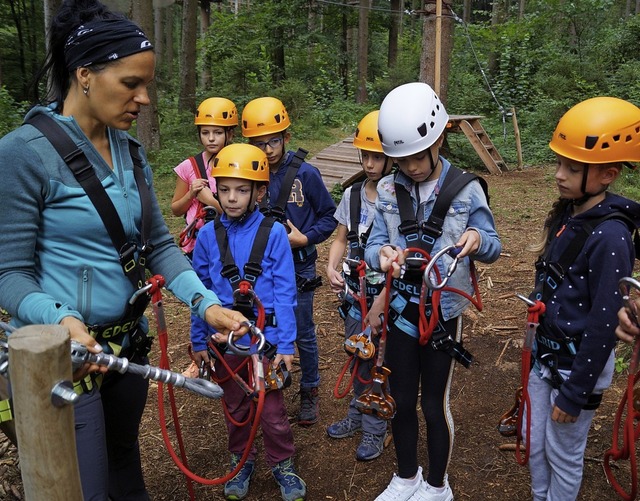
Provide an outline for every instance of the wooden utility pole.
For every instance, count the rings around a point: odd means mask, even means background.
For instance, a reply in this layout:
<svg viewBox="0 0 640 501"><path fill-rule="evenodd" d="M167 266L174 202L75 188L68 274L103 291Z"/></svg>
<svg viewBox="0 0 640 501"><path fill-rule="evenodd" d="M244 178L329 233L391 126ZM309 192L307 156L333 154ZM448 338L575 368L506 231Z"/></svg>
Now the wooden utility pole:
<svg viewBox="0 0 640 501"><path fill-rule="evenodd" d="M73 408L69 400L77 397L70 382L72 378L70 345L68 329L59 325L34 325L20 328L9 336L9 368L12 390L14 417L19 447L21 473L26 500L82 501L82 494L76 448Z"/></svg>
<svg viewBox="0 0 640 501"><path fill-rule="evenodd" d="M434 65L435 63L434 74L435 78L434 85L434 89L437 95L440 95L440 78L441 74L442 32L442 0L436 0L436 19L435 24L436 28L435 39L435 50Z"/></svg>

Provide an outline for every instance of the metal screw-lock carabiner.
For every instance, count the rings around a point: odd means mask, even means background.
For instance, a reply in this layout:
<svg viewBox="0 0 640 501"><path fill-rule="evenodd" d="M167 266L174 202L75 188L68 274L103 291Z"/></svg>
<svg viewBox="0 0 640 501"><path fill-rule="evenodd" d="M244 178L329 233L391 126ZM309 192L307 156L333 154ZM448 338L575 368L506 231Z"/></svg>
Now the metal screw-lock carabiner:
<svg viewBox="0 0 640 501"><path fill-rule="evenodd" d="M622 277L618 283L619 290L621 294L624 305L631 314L631 319L636 325L640 326L640 320L638 316L638 310L635 302L631 298L631 291L633 287L638 291L640 291L640 282L633 278L629 277Z"/></svg>
<svg viewBox="0 0 640 501"><path fill-rule="evenodd" d="M262 331L252 322L246 321L241 324L248 327L250 334L258 339L258 342L249 346L236 345L234 341L234 331L230 331L227 342L228 348L235 354L239 356L250 356L255 353L260 353L263 349L266 342L266 339Z"/></svg>
<svg viewBox="0 0 640 501"><path fill-rule="evenodd" d="M440 290L445 287L450 277L452 276L456 269L459 261L458 254L461 252L462 248L454 245L445 247L436 253L429 262L423 274L423 281L430 290ZM453 260L447 270L446 274L440 283L434 283L431 279L431 274L435 265L440 257L447 254L453 258Z"/></svg>

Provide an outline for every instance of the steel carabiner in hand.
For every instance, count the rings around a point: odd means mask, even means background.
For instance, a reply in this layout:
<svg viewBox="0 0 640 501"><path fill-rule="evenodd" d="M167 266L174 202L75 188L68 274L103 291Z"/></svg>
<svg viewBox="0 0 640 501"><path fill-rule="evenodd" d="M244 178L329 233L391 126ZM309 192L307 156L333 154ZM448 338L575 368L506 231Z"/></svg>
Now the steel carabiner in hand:
<svg viewBox="0 0 640 501"><path fill-rule="evenodd" d="M239 356L250 356L256 353L261 353L266 343L266 339L261 329L256 326L254 322L246 321L241 324L247 326L252 337L257 338L258 342L257 343L253 343L249 346L237 345L234 340L234 331L230 332L228 337L227 344L230 351Z"/></svg>
<svg viewBox="0 0 640 501"><path fill-rule="evenodd" d="M459 260L458 255L461 251L463 247L458 247L451 245L442 249L435 254L428 263L423 275L423 281L429 289L434 291L443 289L446 285L449 279L453 274L457 268L458 262ZM449 255L453 260L447 269L447 273L442 279L440 283L434 283L431 278L431 275L438 259L445 255Z"/></svg>

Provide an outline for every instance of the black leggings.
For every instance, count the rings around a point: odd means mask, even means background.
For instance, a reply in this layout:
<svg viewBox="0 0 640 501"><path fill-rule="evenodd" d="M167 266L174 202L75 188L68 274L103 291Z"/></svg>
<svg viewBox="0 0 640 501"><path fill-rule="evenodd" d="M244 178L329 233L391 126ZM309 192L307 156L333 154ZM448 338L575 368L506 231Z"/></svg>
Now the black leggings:
<svg viewBox="0 0 640 501"><path fill-rule="evenodd" d="M416 475L418 464L418 417L416 409L419 390L421 386L421 408L426 422L427 432L427 449L429 464L427 482L434 487L442 486L450 457L453 440L453 420L449 408L449 392L453 373L454 359L444 351L435 351L429 343L422 347L417 339L398 329L392 324L389 328L385 358L385 364L391 371L389 378L391 394L396 403L396 413L391 423L398 464L398 475L402 478L410 478ZM462 316L441 323L452 338L459 341L462 333Z"/></svg>

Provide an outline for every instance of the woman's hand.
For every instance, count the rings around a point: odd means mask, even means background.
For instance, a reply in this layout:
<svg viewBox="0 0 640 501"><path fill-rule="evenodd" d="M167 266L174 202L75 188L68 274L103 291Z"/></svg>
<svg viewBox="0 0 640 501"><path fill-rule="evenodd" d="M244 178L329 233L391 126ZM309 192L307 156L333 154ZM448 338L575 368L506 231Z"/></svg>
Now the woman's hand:
<svg viewBox="0 0 640 501"><path fill-rule="evenodd" d="M102 347L89 333L85 324L75 317L64 317L59 324L69 329L70 339L75 341L87 347L88 351L95 354L103 352ZM99 372L104 373L108 372L108 367L87 363L73 373L73 381L79 381L91 373L95 373Z"/></svg>
<svg viewBox="0 0 640 501"><path fill-rule="evenodd" d="M217 342L226 342L229 334L232 330L234 333L234 339L238 339L247 333L250 328L244 323L248 323L248 319L239 312L225 308L219 305L211 305L205 312L205 321L217 331L217 335L221 335L225 340Z"/></svg>

